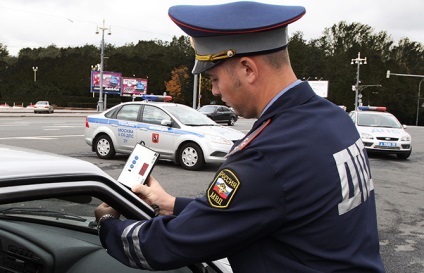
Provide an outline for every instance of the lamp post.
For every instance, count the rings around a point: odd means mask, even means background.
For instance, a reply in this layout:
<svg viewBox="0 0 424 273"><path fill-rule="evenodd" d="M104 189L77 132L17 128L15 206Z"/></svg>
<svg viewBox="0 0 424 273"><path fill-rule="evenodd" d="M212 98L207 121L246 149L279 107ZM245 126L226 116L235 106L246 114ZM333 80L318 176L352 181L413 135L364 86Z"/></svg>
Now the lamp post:
<svg viewBox="0 0 424 273"><path fill-rule="evenodd" d="M419 83L419 86L417 100L417 109L416 122L416 126L418 126L419 115L420 101L420 94L421 84L424 80L424 79L421 79Z"/></svg>
<svg viewBox="0 0 424 273"><path fill-rule="evenodd" d="M390 78L391 75L398 76L413 77L424 78L424 75L421 75L405 74L391 73L389 69L388 71L387 69L386 78ZM417 105L416 122L416 126L418 126L419 114L420 98L420 94L421 84L424 79L423 79L419 82L419 86L417 98Z"/></svg>
<svg viewBox="0 0 424 273"><path fill-rule="evenodd" d="M360 52L358 52L358 56L356 59L352 59L351 62L351 64L357 64L357 71L355 89L355 110L357 110L358 104L359 82L360 82L359 78L360 72L360 65L365 64L367 64L367 60L366 56L363 60L360 56Z"/></svg>
<svg viewBox="0 0 424 273"><path fill-rule="evenodd" d="M358 85L358 94L359 92L358 97L359 97L358 102L359 106L362 106L362 102L361 98L362 92L361 94L362 90L363 90L369 87L382 87L382 85ZM356 86L352 86L352 90L356 91Z"/></svg>
<svg viewBox="0 0 424 273"><path fill-rule="evenodd" d="M36 82L36 72L38 71L38 67L36 66L37 67L32 67L32 69L34 73L34 82Z"/></svg>
<svg viewBox="0 0 424 273"><path fill-rule="evenodd" d="M97 27L96 34L99 34L99 28L102 32L101 47L101 53L100 72L100 81L99 96L98 107L98 111L101 112L104 110L103 95L103 77L104 57L104 31L106 30L110 31L108 33L108 35L111 35L111 28L110 26L108 27L105 26L105 21L103 18L103 25L99 27L100 26Z"/></svg>

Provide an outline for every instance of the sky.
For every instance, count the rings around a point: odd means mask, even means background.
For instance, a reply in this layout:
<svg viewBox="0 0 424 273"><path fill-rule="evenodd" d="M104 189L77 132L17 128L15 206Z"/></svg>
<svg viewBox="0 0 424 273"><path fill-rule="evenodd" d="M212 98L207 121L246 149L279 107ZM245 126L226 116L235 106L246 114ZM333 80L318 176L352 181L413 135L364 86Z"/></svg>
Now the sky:
<svg viewBox="0 0 424 273"><path fill-rule="evenodd" d="M55 45L59 47L74 47L83 46L87 44L100 46L102 30L96 35L96 28L105 26L105 42L116 46L120 46L131 43L135 44L140 40L154 40L171 41L174 36L178 37L185 34L168 18L168 8L173 5L198 4L206 5L226 3L233 1L209 0L160 0L152 1L130 0L0 0L0 43L8 49L10 55L17 56L19 49L44 47ZM424 21L423 17L424 5L424 0L405 0L401 1L387 0L282 0L257 0L264 3L287 5L298 5L306 7L306 14L298 21L289 25L289 34L300 30L307 41L321 37L324 30L342 21L349 23L357 22L371 26L375 33L385 31L393 40L396 44L403 38L424 44ZM107 35L110 28L111 36Z"/></svg>

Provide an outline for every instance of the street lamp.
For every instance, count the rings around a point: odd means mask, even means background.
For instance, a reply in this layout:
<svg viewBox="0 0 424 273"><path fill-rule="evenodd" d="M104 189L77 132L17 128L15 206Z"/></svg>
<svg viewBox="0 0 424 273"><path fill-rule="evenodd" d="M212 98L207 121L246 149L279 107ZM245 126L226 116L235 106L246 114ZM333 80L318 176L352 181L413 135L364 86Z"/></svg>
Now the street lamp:
<svg viewBox="0 0 424 273"><path fill-rule="evenodd" d="M94 71L99 71L100 69L100 64L95 64L97 65L91 65L91 69Z"/></svg>
<svg viewBox="0 0 424 273"><path fill-rule="evenodd" d="M390 78L391 75L397 76L401 76L412 77L424 78L424 75L421 75L405 74L391 73L390 70L387 70L386 74L386 78ZM424 79L423 79L419 82L419 86L417 98L417 105L416 122L416 126L418 126L419 115L420 99L420 94L421 84Z"/></svg>
<svg viewBox="0 0 424 273"><path fill-rule="evenodd" d="M99 96L98 107L98 111L101 112L104 110L103 95L103 77L104 57L104 31L106 30L110 31L108 33L108 35L111 35L111 28L110 26L108 27L105 26L105 21L103 18L103 24L101 27L97 26L96 34L99 34L99 28L102 32L101 47L101 53L100 72L100 81Z"/></svg>
<svg viewBox="0 0 424 273"><path fill-rule="evenodd" d="M418 92L417 101L417 109L416 122L416 126L418 126L419 113L420 103L420 94L421 84L424 80L423 78L422 80L420 80Z"/></svg>
<svg viewBox="0 0 424 273"><path fill-rule="evenodd" d="M354 91L358 90L358 99L359 97L358 102L359 106L362 106L362 91L367 88L370 87L382 87L382 85L358 85L358 87L354 86L352 86L352 90Z"/></svg>
<svg viewBox="0 0 424 273"><path fill-rule="evenodd" d="M37 67L32 67L32 69L34 73L34 82L36 82L36 72L38 71L38 67L36 66Z"/></svg>
<svg viewBox="0 0 424 273"><path fill-rule="evenodd" d="M365 64L367 64L367 58L361 59L360 54L360 52L358 52L358 56L356 59L352 59L351 62L351 64L357 64L357 72L355 88L355 110L357 109L358 105L358 99L359 85L360 79L359 81L360 69L360 65Z"/></svg>

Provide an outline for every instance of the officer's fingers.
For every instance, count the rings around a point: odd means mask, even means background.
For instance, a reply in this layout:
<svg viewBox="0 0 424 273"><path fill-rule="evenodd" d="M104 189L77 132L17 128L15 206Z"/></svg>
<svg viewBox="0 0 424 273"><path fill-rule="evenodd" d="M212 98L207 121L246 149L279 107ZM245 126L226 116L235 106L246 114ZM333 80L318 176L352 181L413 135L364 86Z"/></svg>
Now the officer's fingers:
<svg viewBox="0 0 424 273"><path fill-rule="evenodd" d="M110 207L109 205L105 203L100 203L102 204L98 205L97 209L101 210L102 209L106 209Z"/></svg>
<svg viewBox="0 0 424 273"><path fill-rule="evenodd" d="M95 215L97 220L102 216L105 214L111 214L118 218L120 214L114 209L112 207L105 203L101 203L95 210Z"/></svg>
<svg viewBox="0 0 424 273"><path fill-rule="evenodd" d="M149 176L145 184L149 186L150 187L156 187L161 185L159 183L153 176Z"/></svg>
<svg viewBox="0 0 424 273"><path fill-rule="evenodd" d="M147 195L149 190L148 188L150 187L147 186L142 184L138 184L133 186L132 186L131 190L135 193L139 195Z"/></svg>

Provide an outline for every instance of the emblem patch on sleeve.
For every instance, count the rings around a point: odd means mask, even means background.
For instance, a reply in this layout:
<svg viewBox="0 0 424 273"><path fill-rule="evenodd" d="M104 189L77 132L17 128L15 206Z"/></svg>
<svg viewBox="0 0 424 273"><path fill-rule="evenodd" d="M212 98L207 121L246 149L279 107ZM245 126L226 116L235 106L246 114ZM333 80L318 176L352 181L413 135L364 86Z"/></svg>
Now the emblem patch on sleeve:
<svg viewBox="0 0 424 273"><path fill-rule="evenodd" d="M219 208L226 208L230 205L231 201L239 187L240 183L238 179L235 174L231 171L227 169L223 169L215 178L213 182L211 183L207 193L209 203L212 207Z"/></svg>

